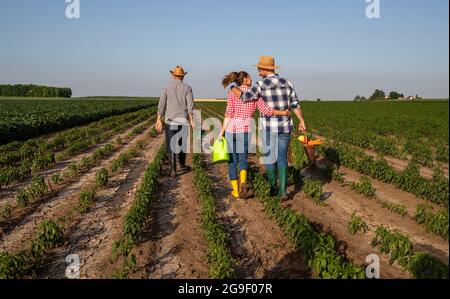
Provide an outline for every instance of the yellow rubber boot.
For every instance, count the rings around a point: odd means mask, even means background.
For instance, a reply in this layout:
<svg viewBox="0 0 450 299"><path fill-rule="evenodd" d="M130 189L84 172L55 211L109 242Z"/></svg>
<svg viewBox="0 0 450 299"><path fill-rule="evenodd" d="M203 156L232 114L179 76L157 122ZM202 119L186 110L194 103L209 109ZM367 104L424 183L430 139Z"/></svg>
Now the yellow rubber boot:
<svg viewBox="0 0 450 299"><path fill-rule="evenodd" d="M243 199L247 199L248 197L248 193L247 180L248 174L247 170L241 170L240 173L240 197Z"/></svg>
<svg viewBox="0 0 450 299"><path fill-rule="evenodd" d="M234 198L239 198L238 181L239 180L230 180L233 191L231 194Z"/></svg>

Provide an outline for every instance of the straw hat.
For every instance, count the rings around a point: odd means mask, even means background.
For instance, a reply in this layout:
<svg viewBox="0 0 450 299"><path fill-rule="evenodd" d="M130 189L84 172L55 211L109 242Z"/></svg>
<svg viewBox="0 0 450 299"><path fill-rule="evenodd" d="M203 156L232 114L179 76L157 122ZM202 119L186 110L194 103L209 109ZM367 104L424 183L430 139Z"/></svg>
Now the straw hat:
<svg viewBox="0 0 450 299"><path fill-rule="evenodd" d="M184 76L188 74L188 72L185 72L182 66L177 66L172 70L170 70L170 73L174 76Z"/></svg>
<svg viewBox="0 0 450 299"><path fill-rule="evenodd" d="M263 56L259 58L261 59L257 65L252 65L261 69L274 70L280 68L280 66L276 66L275 64L275 60L273 57L269 56Z"/></svg>

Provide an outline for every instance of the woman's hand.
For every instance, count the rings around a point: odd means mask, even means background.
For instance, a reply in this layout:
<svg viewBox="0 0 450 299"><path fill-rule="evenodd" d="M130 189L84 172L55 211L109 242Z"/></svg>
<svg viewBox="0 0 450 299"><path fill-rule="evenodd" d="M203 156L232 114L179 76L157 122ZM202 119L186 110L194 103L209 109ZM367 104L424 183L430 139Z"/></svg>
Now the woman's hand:
<svg viewBox="0 0 450 299"><path fill-rule="evenodd" d="M238 87L234 86L232 86L230 90L233 94L239 98L241 97L242 93L242 92Z"/></svg>
<svg viewBox="0 0 450 299"><path fill-rule="evenodd" d="M218 138L223 138L225 133L225 130L222 129L218 136Z"/></svg>
<svg viewBox="0 0 450 299"><path fill-rule="evenodd" d="M284 116L288 117L292 117L291 116L290 110L284 110L286 111L282 111L284 112Z"/></svg>

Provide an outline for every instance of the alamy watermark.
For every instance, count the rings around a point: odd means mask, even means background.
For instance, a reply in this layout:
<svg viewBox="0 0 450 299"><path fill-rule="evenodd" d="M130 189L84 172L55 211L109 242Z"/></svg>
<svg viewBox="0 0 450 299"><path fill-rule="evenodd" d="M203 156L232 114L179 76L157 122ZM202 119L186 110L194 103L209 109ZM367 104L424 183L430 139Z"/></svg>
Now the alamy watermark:
<svg viewBox="0 0 450 299"><path fill-rule="evenodd" d="M380 1L382 0L365 0L365 1L368 5L366 8L366 17L370 19L378 19L381 17L380 6Z"/></svg>
<svg viewBox="0 0 450 299"><path fill-rule="evenodd" d="M68 279L79 279L80 277L80 260L78 255L76 254L70 254L65 258L65 262L69 265L66 268L65 274Z"/></svg>
<svg viewBox="0 0 450 299"><path fill-rule="evenodd" d="M378 255L374 254L370 254L370 255L366 257L366 263L371 263L367 266L366 271L366 277L369 279L379 279L380 277L380 259Z"/></svg>
<svg viewBox="0 0 450 299"><path fill-rule="evenodd" d="M71 19L79 19L80 17L80 0L65 0L66 4L67 2L68 4L65 11L66 18Z"/></svg>

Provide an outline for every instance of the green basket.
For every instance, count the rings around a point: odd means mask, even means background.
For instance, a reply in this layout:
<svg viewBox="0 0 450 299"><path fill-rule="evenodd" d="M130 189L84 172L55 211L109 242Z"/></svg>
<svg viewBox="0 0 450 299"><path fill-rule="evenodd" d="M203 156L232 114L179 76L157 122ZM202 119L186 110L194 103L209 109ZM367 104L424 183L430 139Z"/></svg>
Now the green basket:
<svg viewBox="0 0 450 299"><path fill-rule="evenodd" d="M215 141L211 149L212 149L212 158L214 163L221 163L228 162L229 160L229 156L227 142L225 138L221 137Z"/></svg>

